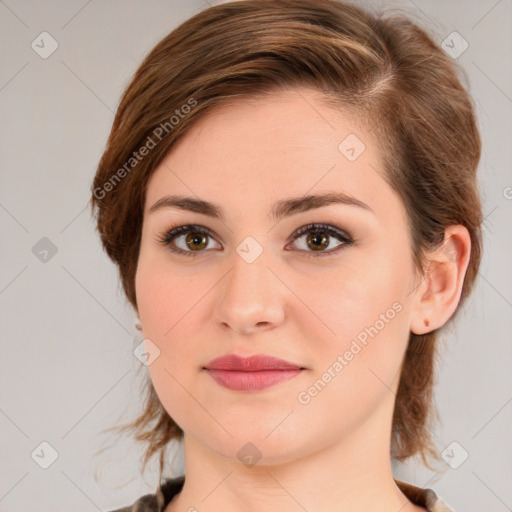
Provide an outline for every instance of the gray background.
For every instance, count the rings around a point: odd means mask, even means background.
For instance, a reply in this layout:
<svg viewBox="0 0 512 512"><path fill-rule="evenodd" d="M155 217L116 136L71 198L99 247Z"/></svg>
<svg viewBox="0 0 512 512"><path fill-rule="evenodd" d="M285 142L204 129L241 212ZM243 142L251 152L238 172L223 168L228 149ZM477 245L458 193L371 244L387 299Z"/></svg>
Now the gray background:
<svg viewBox="0 0 512 512"><path fill-rule="evenodd" d="M1 395L0 412L1 448L0 511L28 511L107 510L131 503L143 493L155 491L156 464L143 481L138 472L141 450L123 437L114 448L95 458L94 453L113 439L99 434L102 429L133 417L139 404L137 361L131 351L139 336L133 327L134 315L122 295L115 268L101 249L89 212L89 187L108 135L120 95L145 54L174 27L208 5L205 1L156 1L36 1L0 0L1 65L0 70L1 165L0 218L2 236L0 271ZM476 289L456 327L444 336L445 353L436 389L442 424L435 432L441 450L449 444L450 461L461 462L464 449L470 455L456 470L447 464L444 472L430 472L414 461L395 467L395 476L423 487L433 487L456 511L506 511L512 508L512 375L511 369L512 288L510 223L512 206L512 92L512 0L463 1L383 1L383 5L405 8L414 19L439 34L439 42L456 30L470 45L458 59L469 74L469 88L477 103L484 148L479 172L486 219L484 229L485 254ZM30 45L44 30L50 33L60 46L48 59L42 59ZM49 456L50 450L38 448L43 440L51 444L59 458L46 470L35 462ZM48 238L58 251L41 262L38 253Z"/></svg>

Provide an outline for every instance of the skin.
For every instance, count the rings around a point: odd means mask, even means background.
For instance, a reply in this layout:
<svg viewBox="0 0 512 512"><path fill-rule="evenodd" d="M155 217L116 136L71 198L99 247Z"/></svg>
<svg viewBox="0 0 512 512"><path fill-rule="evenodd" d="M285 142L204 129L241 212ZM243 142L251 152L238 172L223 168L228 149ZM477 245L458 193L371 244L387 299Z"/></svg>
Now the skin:
<svg viewBox="0 0 512 512"><path fill-rule="evenodd" d="M137 304L144 335L160 349L160 355L149 367L151 379L163 406L184 431L186 484L165 511L234 511L369 510L412 512L424 509L409 502L394 483L389 455L392 417L401 364L411 330L419 334L442 326L456 310L469 257L470 239L464 226L451 226L445 231L450 251L440 249L430 255L431 265L424 279L413 265L406 211L400 198L384 180L378 148L374 136L346 114L321 104L317 91L305 89L281 91L219 108L200 120L173 148L148 182L140 253L136 277ZM233 391L220 386L202 368L212 359L232 352L243 356L266 354L299 364L307 369L290 381L258 392ZM273 221L268 213L277 200L339 190L368 204L372 211L351 205L333 204ZM366 328L373 325L397 302L401 308L307 405L298 401L299 392L307 391ZM308 257L316 246L307 243L307 233L295 241L289 239L296 229L310 223L326 223L350 234L355 242L323 257ZM213 231L205 248L197 249L195 258L174 253L158 240L172 225L197 224ZM163 208L150 213L148 208L163 196L176 193L213 202L224 210L224 220L176 208ZM355 134L367 146L357 159L350 162L337 148L348 134ZM264 251L250 264L235 249L250 235ZM236 454L248 442L255 444L262 458L250 468ZM174 240L175 245L187 251L186 234ZM331 235L326 251L334 250L341 242Z"/></svg>

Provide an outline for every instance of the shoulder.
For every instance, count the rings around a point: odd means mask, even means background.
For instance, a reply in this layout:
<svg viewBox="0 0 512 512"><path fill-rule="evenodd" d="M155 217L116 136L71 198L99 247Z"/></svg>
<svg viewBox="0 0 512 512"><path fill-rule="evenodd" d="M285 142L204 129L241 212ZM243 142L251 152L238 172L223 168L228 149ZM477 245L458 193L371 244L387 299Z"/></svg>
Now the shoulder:
<svg viewBox="0 0 512 512"><path fill-rule="evenodd" d="M168 478L155 493L151 493L144 495L136 500L133 504L125 507L110 511L108 512L162 512L176 494L180 492L183 486L184 480L184 475L174 478Z"/></svg>
<svg viewBox="0 0 512 512"><path fill-rule="evenodd" d="M146 494L135 501L132 505L111 511L109 512L161 512L164 508L181 489L183 485L184 476L171 479L167 479L158 491L152 494ZM407 498L415 504L425 507L427 512L456 512L449 507L443 499L436 494L434 490L427 488L423 488L395 479L396 484Z"/></svg>
<svg viewBox="0 0 512 512"><path fill-rule="evenodd" d="M408 483L395 479L395 482L402 492L412 503L425 507L428 512L456 512L450 507L449 507L443 499L437 495L435 491L431 489L418 487Z"/></svg>
<svg viewBox="0 0 512 512"><path fill-rule="evenodd" d="M110 511L111 512L159 512L160 510L157 497L157 493L152 494L147 494L139 498L131 505L125 507Z"/></svg>

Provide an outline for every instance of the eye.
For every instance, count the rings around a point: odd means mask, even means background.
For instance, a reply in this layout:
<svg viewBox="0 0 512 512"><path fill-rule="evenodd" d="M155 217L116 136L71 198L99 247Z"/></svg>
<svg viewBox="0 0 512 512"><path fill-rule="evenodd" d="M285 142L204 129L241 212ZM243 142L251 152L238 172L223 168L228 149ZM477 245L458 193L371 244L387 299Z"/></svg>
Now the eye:
<svg viewBox="0 0 512 512"><path fill-rule="evenodd" d="M292 236L293 241L304 239L300 244L301 250L310 254L306 254L307 257L315 257L328 256L338 252L345 246L352 245L354 241L348 234L332 226L325 224L308 224L298 229ZM338 245L332 246L331 243L333 238L339 241ZM329 251L325 249L330 248Z"/></svg>
<svg viewBox="0 0 512 512"><path fill-rule="evenodd" d="M160 237L159 236L158 241L169 248L173 252L190 256L196 256L196 253L203 252L203 249L209 248L209 242L212 237L211 232L205 227L197 225L182 225L170 228L170 229Z"/></svg>
<svg viewBox="0 0 512 512"><path fill-rule="evenodd" d="M336 253L344 247L353 244L353 239L346 233L333 226L325 224L308 224L298 229L291 237L293 242L304 239L301 244L300 252L309 253L304 255L311 257L327 256ZM213 239L212 233L207 228L197 225L180 225L171 228L162 235L157 237L158 242L168 247L172 252L189 256L194 256L208 248L212 249L209 242ZM331 246L332 239L336 239L340 242L332 248Z"/></svg>

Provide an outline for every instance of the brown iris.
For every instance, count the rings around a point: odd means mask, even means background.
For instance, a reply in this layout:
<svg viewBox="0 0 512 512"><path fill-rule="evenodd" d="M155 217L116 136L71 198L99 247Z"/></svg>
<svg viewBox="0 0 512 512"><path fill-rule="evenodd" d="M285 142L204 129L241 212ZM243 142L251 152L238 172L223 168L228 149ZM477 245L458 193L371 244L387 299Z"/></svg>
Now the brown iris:
<svg viewBox="0 0 512 512"><path fill-rule="evenodd" d="M191 233L186 236L186 243L189 248L193 250L198 249L204 249L207 245L207 238L205 234L197 233Z"/></svg>
<svg viewBox="0 0 512 512"><path fill-rule="evenodd" d="M317 251L325 249L328 245L328 236L323 233L319 232L310 233L307 238L307 243L313 250ZM196 232L194 233L189 233L186 237L186 243L189 248L193 250L198 249L204 249L207 245L207 236L200 233Z"/></svg>
<svg viewBox="0 0 512 512"><path fill-rule="evenodd" d="M307 237L307 242L308 246L311 242L313 245L309 246L316 251L323 249L328 246L328 236L320 232L310 233Z"/></svg>

